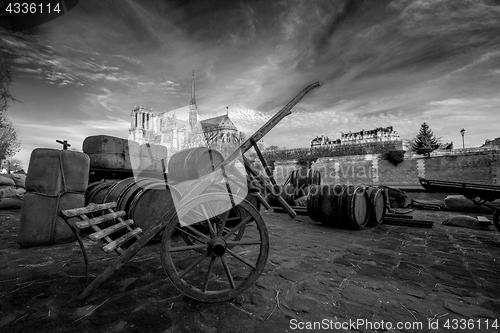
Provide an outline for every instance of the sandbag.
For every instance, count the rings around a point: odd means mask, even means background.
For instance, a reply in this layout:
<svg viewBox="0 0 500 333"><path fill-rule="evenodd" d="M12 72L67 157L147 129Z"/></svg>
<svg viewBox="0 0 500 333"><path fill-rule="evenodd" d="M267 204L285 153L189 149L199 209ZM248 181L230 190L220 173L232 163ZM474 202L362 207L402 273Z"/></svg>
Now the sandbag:
<svg viewBox="0 0 500 333"><path fill-rule="evenodd" d="M487 214L491 214L495 211L483 205L479 206L474 204L473 202L462 195L449 195L444 199L444 203L447 209L454 211L461 212L474 213ZM496 206L500 206L499 200L497 200L489 204L492 204Z"/></svg>
<svg viewBox="0 0 500 333"><path fill-rule="evenodd" d="M4 187L0 188L0 200L1 198L12 197L16 197L17 192L16 191L16 187L14 186L2 186Z"/></svg>
<svg viewBox="0 0 500 333"><path fill-rule="evenodd" d="M26 179L26 191L42 193L48 195L57 195L66 191L71 192L84 193L88 185L90 160L87 154L75 151L43 148L36 148L31 155L29 165L29 173Z"/></svg>
<svg viewBox="0 0 500 333"><path fill-rule="evenodd" d="M27 176L23 174L15 174L15 173L10 175L13 180L14 181L16 186L24 188L26 188L25 182Z"/></svg>
<svg viewBox="0 0 500 333"><path fill-rule="evenodd" d="M0 198L0 210L11 209L18 209L22 208L23 202L24 201L19 198L15 197L3 197L5 198Z"/></svg>
<svg viewBox="0 0 500 333"><path fill-rule="evenodd" d="M124 140L124 142L123 153L126 155L131 155L138 156L140 155L141 145L138 143L134 141L128 140Z"/></svg>
<svg viewBox="0 0 500 333"><path fill-rule="evenodd" d="M412 199L410 205L413 208L418 208L430 210L447 210L446 206L442 200L432 199L430 200Z"/></svg>
<svg viewBox="0 0 500 333"><path fill-rule="evenodd" d="M0 175L0 187L1 185L10 186L14 186L16 185L15 182L10 175Z"/></svg>
<svg viewBox="0 0 500 333"><path fill-rule="evenodd" d="M125 163L125 156L121 153L117 154L113 153L92 153L88 155L90 159L90 167L94 168L105 169L116 170L120 170L124 169Z"/></svg>
<svg viewBox="0 0 500 333"><path fill-rule="evenodd" d="M302 196L302 197L295 199L295 206L303 207L307 207L307 196Z"/></svg>
<svg viewBox="0 0 500 333"><path fill-rule="evenodd" d="M386 190L387 195L390 207L397 208L404 208L408 206L407 197L406 193L402 190L395 188L387 186L379 186L379 188Z"/></svg>
<svg viewBox="0 0 500 333"><path fill-rule="evenodd" d="M483 222L478 220L477 218L465 215L458 215L450 218L442 222L443 225L455 226L473 229L494 230L493 225L491 221Z"/></svg>
<svg viewBox="0 0 500 333"><path fill-rule="evenodd" d="M122 154L124 151L124 141L128 141L123 139L116 137L105 135L97 135L95 136L90 136L85 138L83 144L82 149L84 153L91 154L105 154L109 153L114 154Z"/></svg>
<svg viewBox="0 0 500 333"><path fill-rule="evenodd" d="M76 238L71 230L64 220L58 216L59 211L64 210L84 207L85 203L85 196L82 194L68 193L64 194L59 197L51 197L29 192L27 192L24 197L19 226L17 241L20 246L26 247L68 243L74 241ZM73 219L69 221L73 223L79 219Z"/></svg>

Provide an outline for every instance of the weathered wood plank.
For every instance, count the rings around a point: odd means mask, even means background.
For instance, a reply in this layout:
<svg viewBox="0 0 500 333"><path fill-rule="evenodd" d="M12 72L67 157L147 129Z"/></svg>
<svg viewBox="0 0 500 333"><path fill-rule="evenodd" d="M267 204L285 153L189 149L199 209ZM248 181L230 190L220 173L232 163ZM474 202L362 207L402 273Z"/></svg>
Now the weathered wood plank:
<svg viewBox="0 0 500 333"><path fill-rule="evenodd" d="M141 228L137 228L134 230L126 234L106 245L102 247L102 248L105 253L108 253L114 250L127 241L143 232Z"/></svg>
<svg viewBox="0 0 500 333"><path fill-rule="evenodd" d="M82 300L87 297L117 270L121 267L144 247L158 232L164 228L173 216L175 216L176 211L175 207L169 210L169 212L164 215L151 227L145 232L139 240L134 243L121 255L117 258L102 272L79 294L78 299Z"/></svg>
<svg viewBox="0 0 500 333"><path fill-rule="evenodd" d="M120 211L112 213L86 220L77 222L74 225L80 229L83 229L91 226L99 224L106 221L125 216L127 214L123 211Z"/></svg>
<svg viewBox="0 0 500 333"><path fill-rule="evenodd" d="M253 169L249 160L243 155L243 159L247 172L248 172L263 185L265 188L276 196L278 201L283 208L291 218L296 218L297 214L283 198L279 195L278 194L274 186L270 184L259 174Z"/></svg>
<svg viewBox="0 0 500 333"><path fill-rule="evenodd" d="M69 218L77 216L94 212L102 210L111 208L115 208L117 204L116 202L108 202L110 203L101 204L97 204L91 203L85 207L66 210L60 211L59 215L64 218Z"/></svg>
<svg viewBox="0 0 500 333"><path fill-rule="evenodd" d="M271 207L268 202L264 199L260 193L255 193L252 195L254 195L258 198L261 203L266 209L267 210L271 209Z"/></svg>
<svg viewBox="0 0 500 333"><path fill-rule="evenodd" d="M89 239L96 241L105 237L117 231L133 224L133 220L129 219L130 220L123 221L111 226L94 233L89 235Z"/></svg>

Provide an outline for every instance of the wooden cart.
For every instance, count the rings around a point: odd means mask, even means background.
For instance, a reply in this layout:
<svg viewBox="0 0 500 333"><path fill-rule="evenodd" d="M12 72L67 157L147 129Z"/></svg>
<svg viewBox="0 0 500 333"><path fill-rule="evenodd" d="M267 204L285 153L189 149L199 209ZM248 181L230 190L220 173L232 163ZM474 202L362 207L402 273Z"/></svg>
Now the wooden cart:
<svg viewBox="0 0 500 333"><path fill-rule="evenodd" d="M160 251L161 262L168 277L174 286L184 294L194 299L206 302L217 302L232 299L254 284L262 272L267 261L269 246L268 232L262 217L255 207L244 199L248 182L257 182L262 187L276 195L278 190L276 183L256 143L284 118L291 113L291 109L309 92L319 86L319 81L310 85L303 90L246 141L211 173L198 179L184 182L174 185L165 182L166 190L175 189L181 196L165 203L171 209L159 219L146 231L138 234L136 230L127 225L131 235L135 231L128 239L136 239L132 245L122 251L117 251L120 255L100 274L88 285L78 297L84 299L159 233L163 233ZM253 169L251 163L244 155L253 146L267 174L269 181ZM295 212L278 194L278 200L283 208L292 218L296 216ZM82 210L62 211L60 215L66 219L73 216L83 217ZM238 160L245 166L246 175L234 166ZM82 225L88 226L93 224L84 216ZM86 259L82 241L78 238ZM261 196L259 197L263 204L267 205Z"/></svg>

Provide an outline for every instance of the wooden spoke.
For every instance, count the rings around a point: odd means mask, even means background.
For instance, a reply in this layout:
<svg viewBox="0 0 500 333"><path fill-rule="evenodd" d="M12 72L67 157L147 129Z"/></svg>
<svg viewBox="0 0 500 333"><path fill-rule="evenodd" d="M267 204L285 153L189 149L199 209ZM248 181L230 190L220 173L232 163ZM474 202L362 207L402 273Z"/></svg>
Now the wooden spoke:
<svg viewBox="0 0 500 333"><path fill-rule="evenodd" d="M177 209L177 216L172 217L164 230L161 248L161 261L168 278L177 289L191 298L206 302L218 302L233 299L254 284L266 265L269 248L269 240L267 229L261 216L252 204L240 197L231 198L227 193L211 193L201 195L187 201ZM180 228L179 224L183 217L190 214L195 210L211 217L205 223ZM240 203L233 211L213 216L220 210L214 210L227 206L232 201ZM228 221L232 213L239 215L234 221L235 227L226 226L224 221ZM251 246L248 251L234 251L235 246ZM177 237L176 230L181 230L181 237ZM200 254L192 257L192 252ZM213 279L215 275L223 278ZM205 261L206 257L211 260Z"/></svg>
<svg viewBox="0 0 500 333"><path fill-rule="evenodd" d="M214 264L216 257L212 255L210 263L208 268L207 275L206 275L204 284L202 290L204 292L207 290L208 284L210 280L210 276L211 276Z"/></svg>
<svg viewBox="0 0 500 333"><path fill-rule="evenodd" d="M230 237L237 231L241 228L246 224L252 221L253 217L251 215L246 217L239 223L239 224L228 233L222 237L226 240Z"/></svg>
<svg viewBox="0 0 500 333"><path fill-rule="evenodd" d="M201 243L206 244L208 243L207 239L201 239L192 234L187 232L184 228L177 227L176 230L177 230L188 237L190 237L190 239L194 239ZM193 243L192 241L190 242ZM193 244L189 244L191 245Z"/></svg>
<svg viewBox="0 0 500 333"><path fill-rule="evenodd" d="M224 257L220 257L225 271L228 278L228 280L232 289L235 289L235 284L233 278L231 274L227 263Z"/></svg>
<svg viewBox="0 0 500 333"><path fill-rule="evenodd" d="M178 274L181 279L183 277L188 273L195 267L201 263L208 255L208 251L204 251L206 252L200 256L189 265L183 271Z"/></svg>
<svg viewBox="0 0 500 333"><path fill-rule="evenodd" d="M212 225L209 213L206 208L205 205L201 205L202 210L205 217L205 220L208 226L209 231L211 239L212 238L216 236L214 235L216 235ZM210 214L212 213L210 210Z"/></svg>
<svg viewBox="0 0 500 333"><path fill-rule="evenodd" d="M192 250L200 250L207 249L207 245L205 244L200 244L196 245L190 245L184 246L172 247L170 250L170 252L176 252Z"/></svg>
<svg viewBox="0 0 500 333"><path fill-rule="evenodd" d="M263 243L260 241L249 240L247 241L228 241L227 243L228 247L229 245L233 246L240 245L259 245Z"/></svg>
<svg viewBox="0 0 500 333"><path fill-rule="evenodd" d="M206 241L204 242L206 243L210 241L210 238L206 235L197 230L192 227L188 225L182 227L185 228L189 230L194 233ZM191 234L190 237L192 237Z"/></svg>
<svg viewBox="0 0 500 333"><path fill-rule="evenodd" d="M226 249L226 252L230 254L235 258L239 260L243 263L254 269L257 268L254 265L238 254L237 254L229 249Z"/></svg>

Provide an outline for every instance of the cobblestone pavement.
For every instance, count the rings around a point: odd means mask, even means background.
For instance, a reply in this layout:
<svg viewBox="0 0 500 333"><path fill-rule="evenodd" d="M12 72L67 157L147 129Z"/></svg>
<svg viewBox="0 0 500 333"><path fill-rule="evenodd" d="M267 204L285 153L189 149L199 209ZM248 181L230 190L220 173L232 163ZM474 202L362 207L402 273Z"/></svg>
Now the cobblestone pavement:
<svg viewBox="0 0 500 333"><path fill-rule="evenodd" d="M20 211L0 211L0 332L281 332L496 332L495 323L500 325L500 233L445 226L438 223L448 217L450 213L420 210L412 212L416 218L436 220L434 228L428 229L383 225L358 231L335 229L318 224L303 215L293 220L283 214L261 211L270 233L270 252L267 266L255 285L231 302L207 304L188 299L178 292L166 278L159 260L159 244L147 246L131 261L123 267L85 302L74 299L84 282L82 277L83 263L77 243L19 250L15 242ZM93 275L99 273L114 256L105 256L97 246L89 244Z"/></svg>

